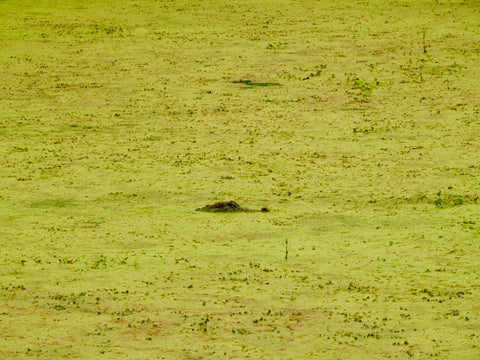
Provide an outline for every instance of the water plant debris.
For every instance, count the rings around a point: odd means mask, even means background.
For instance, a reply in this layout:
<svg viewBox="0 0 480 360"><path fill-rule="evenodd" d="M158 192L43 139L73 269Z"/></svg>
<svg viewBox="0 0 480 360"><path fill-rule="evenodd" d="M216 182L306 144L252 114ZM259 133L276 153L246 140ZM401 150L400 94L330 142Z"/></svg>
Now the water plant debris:
<svg viewBox="0 0 480 360"><path fill-rule="evenodd" d="M224 202L219 202L196 209L196 211L211 212L221 212L225 213L244 212L269 212L269 208L263 207L259 210L244 208L234 201L226 201Z"/></svg>

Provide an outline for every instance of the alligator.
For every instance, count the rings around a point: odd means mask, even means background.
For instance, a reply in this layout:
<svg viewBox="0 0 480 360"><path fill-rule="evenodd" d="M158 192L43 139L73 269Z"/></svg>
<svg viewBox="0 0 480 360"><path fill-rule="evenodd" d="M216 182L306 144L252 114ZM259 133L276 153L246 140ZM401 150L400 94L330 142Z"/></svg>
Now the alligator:
<svg viewBox="0 0 480 360"><path fill-rule="evenodd" d="M196 209L196 211L211 212L231 213L240 212L269 212L269 209L263 206L260 210L244 208L239 205L234 201L226 201L224 202L218 202L214 204L204 206L204 207Z"/></svg>

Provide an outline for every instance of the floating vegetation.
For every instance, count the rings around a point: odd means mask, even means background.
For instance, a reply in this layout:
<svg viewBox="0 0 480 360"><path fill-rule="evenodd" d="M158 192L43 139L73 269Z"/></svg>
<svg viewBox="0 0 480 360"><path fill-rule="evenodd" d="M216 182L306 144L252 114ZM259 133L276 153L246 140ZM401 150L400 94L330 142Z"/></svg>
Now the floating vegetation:
<svg viewBox="0 0 480 360"><path fill-rule="evenodd" d="M262 87L281 86L281 84L276 82L256 82L246 79L248 80L236 80L232 82L238 84L243 84L252 87Z"/></svg>
<svg viewBox="0 0 480 360"><path fill-rule="evenodd" d="M242 207L234 201L227 201L225 202L218 202L214 204L204 206L204 207L196 209L196 211L211 212L221 212L225 213L244 212L270 212L266 207L263 207L259 210L250 209Z"/></svg>
<svg viewBox="0 0 480 360"><path fill-rule="evenodd" d="M353 88L351 89L360 90L361 93L366 94L370 94L372 93L374 89L378 88L380 86L380 82L376 77L371 81L369 81L365 79L360 78L354 74L347 74L346 82L347 86Z"/></svg>
<svg viewBox="0 0 480 360"><path fill-rule="evenodd" d="M442 194L442 190L437 193L437 198L434 202L435 206L439 208L443 208L457 206L471 203L477 204L480 196L462 195Z"/></svg>

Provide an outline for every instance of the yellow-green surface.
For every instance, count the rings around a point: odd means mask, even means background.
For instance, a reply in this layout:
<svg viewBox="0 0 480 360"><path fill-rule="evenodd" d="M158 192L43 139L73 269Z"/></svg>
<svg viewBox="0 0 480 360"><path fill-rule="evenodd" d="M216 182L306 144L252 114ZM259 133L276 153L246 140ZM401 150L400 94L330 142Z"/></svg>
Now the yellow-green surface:
<svg viewBox="0 0 480 360"><path fill-rule="evenodd" d="M7 359L467 359L480 359L480 6L478 1L223 0L159 1L2 1L0 10L0 358ZM194 212L196 208L222 200L234 200L248 208L270 207L270 213L218 214Z"/></svg>

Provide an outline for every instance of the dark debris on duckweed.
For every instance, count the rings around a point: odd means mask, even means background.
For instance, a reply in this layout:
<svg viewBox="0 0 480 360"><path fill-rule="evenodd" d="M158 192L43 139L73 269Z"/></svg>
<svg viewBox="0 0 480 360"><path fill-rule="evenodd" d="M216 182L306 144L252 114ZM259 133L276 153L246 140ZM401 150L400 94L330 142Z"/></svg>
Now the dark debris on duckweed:
<svg viewBox="0 0 480 360"><path fill-rule="evenodd" d="M227 213L248 212L269 212L269 209L263 206L260 210L244 208L234 201L225 201L223 202L219 202L196 209L196 211L210 212L219 213Z"/></svg>

